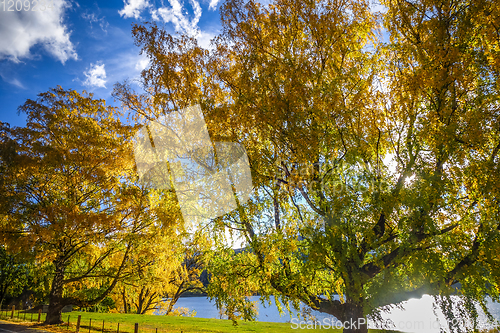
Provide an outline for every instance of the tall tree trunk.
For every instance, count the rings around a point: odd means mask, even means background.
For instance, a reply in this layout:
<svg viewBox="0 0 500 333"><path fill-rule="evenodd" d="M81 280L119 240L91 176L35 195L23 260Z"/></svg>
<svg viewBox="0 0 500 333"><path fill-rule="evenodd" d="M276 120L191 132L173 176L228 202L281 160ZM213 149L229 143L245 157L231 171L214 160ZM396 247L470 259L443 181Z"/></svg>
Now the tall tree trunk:
<svg viewBox="0 0 500 333"><path fill-rule="evenodd" d="M138 301L136 304L137 314L142 314L144 301L145 296L144 295L145 287L141 287L141 290L138 297Z"/></svg>
<svg viewBox="0 0 500 333"><path fill-rule="evenodd" d="M52 283L51 291L49 295L49 304L48 311L45 322L47 324L58 324L62 323L61 315L64 305L62 301L63 291L63 285L65 266L64 262L56 259L54 263L56 267L54 277Z"/></svg>
<svg viewBox="0 0 500 333"><path fill-rule="evenodd" d="M124 312L126 315L127 311L127 307L126 294L125 287L123 287L122 293L122 297L124 309Z"/></svg>

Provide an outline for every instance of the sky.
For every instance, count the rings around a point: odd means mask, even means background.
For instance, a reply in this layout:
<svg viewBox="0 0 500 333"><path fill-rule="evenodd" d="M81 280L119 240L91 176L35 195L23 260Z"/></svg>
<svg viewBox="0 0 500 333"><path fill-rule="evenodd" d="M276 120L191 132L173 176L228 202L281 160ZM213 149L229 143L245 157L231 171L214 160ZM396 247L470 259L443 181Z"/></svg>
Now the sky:
<svg viewBox="0 0 500 333"><path fill-rule="evenodd" d="M12 126L25 126L24 114L18 115L18 107L28 99L36 99L38 94L60 85L65 89L74 89L80 92L85 91L93 93L94 97L105 99L109 105L120 106L111 96L113 86L116 82L137 81L141 72L148 64L147 58L140 54L140 48L135 45L131 31L133 24L149 21L155 21L170 33L186 33L195 37L201 46L208 47L211 40L221 29L219 7L223 0L114 0L100 1L46 0L9 1L0 0L0 121L8 123Z"/></svg>
<svg viewBox="0 0 500 333"><path fill-rule="evenodd" d="M224 0L106 0L88 1L66 0L0 0L0 121L8 123L12 126L25 126L25 114L18 114L18 107L22 105L29 99L35 100L38 94L45 92L59 85L63 88L91 92L95 98L105 99L108 105L120 106L119 102L114 100L111 93L116 82L139 82L140 72L148 66L148 58L140 54L140 48L134 44L134 39L131 33L133 24L151 21L155 21L169 33L185 33L196 38L201 46L207 48L211 39L219 33L221 28L219 7ZM240 247L244 240L236 238L234 247ZM269 0L259 0L263 5L268 4Z"/></svg>

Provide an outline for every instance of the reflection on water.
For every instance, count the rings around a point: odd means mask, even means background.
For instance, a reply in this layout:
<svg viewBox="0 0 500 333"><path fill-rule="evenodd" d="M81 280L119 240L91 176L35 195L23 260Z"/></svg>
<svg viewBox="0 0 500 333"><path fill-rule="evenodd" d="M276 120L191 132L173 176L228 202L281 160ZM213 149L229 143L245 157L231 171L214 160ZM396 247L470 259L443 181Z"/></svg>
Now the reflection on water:
<svg viewBox="0 0 500 333"><path fill-rule="evenodd" d="M419 332L440 333L440 326L448 331L445 317L441 311L433 306L433 299L430 295L425 295L419 299L412 299L404 303L404 310L394 309L388 314L384 314L382 318L392 320L394 329L404 332ZM488 302L488 308L495 319L500 320L500 303ZM495 327L488 323L486 316L479 310L480 315L478 319L480 329L490 329ZM465 322L463 317L457 316L457 322L463 327L468 327L472 328L472 322Z"/></svg>
<svg viewBox="0 0 500 333"><path fill-rule="evenodd" d="M394 309L389 313L381 315L385 321L390 320L395 325L390 328L404 332L433 333L440 333L440 327L447 328L445 318L440 310L435 310L438 316L433 313L433 299L430 295L425 295L420 299L413 299L403 303L404 310ZM197 312L196 317L203 318L219 318L219 312L216 307L214 302L210 302L206 297L185 297L187 298L180 298L175 307L184 307ZM291 317L287 311L281 316L271 297L271 305L262 306L257 295L249 298L258 302L259 308L258 321L279 322L289 322L298 317L295 312ZM333 317L329 315L312 310L312 314L318 322L332 322ZM500 303L489 302L488 307L495 319L500 320ZM488 329L493 328L487 322L484 313L479 317L480 329ZM369 328L376 328L374 323L369 321ZM468 327L472 323L466 323Z"/></svg>

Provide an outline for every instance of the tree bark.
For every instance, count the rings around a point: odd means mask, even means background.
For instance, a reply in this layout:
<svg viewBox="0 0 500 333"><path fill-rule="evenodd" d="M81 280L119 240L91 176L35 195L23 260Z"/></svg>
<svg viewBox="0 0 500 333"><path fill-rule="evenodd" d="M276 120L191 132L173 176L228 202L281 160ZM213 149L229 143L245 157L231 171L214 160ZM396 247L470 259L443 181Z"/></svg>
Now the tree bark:
<svg viewBox="0 0 500 333"><path fill-rule="evenodd" d="M61 318L62 310L65 304L63 304L63 285L65 266L64 262L60 260L56 260L54 263L56 268L54 277L52 283L51 291L49 295L49 303L48 312L46 317L45 324L53 325L54 324L59 324L63 322Z"/></svg>
<svg viewBox="0 0 500 333"><path fill-rule="evenodd" d="M126 294L125 287L123 287L122 293L122 297L124 309L124 312L125 314L129 312L127 312L127 307Z"/></svg>
<svg viewBox="0 0 500 333"><path fill-rule="evenodd" d="M145 287L142 287L138 297L138 303L136 303L137 314L142 314L143 309L144 297L144 293Z"/></svg>
<svg viewBox="0 0 500 333"><path fill-rule="evenodd" d="M341 303L337 300L328 300L312 297L310 300L314 307L317 311L331 315L338 319L342 324L344 333L367 333L368 331L366 318L364 312L363 302L362 298L353 299L347 296L346 303ZM302 299L303 303L307 303L307 299ZM337 321L334 325L338 325Z"/></svg>
<svg viewBox="0 0 500 333"><path fill-rule="evenodd" d="M367 333L368 331L367 322L364 313L362 304L352 302L348 302L343 304L344 308L344 315L342 319L343 325L344 326L343 333Z"/></svg>

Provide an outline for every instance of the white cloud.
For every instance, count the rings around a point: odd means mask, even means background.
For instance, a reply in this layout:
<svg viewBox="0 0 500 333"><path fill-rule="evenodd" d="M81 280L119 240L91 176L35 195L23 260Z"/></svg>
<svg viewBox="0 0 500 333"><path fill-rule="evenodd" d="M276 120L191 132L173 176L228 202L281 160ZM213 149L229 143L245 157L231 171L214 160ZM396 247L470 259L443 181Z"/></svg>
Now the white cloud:
<svg viewBox="0 0 500 333"><path fill-rule="evenodd" d="M159 21L160 20L158 16L157 12L154 8L152 11L151 9L151 13L150 11L153 20L155 21Z"/></svg>
<svg viewBox="0 0 500 333"><path fill-rule="evenodd" d="M188 0L191 11L190 13L185 6L184 0L169 0L166 6L162 0L162 6L158 8L148 2L150 0L124 0L126 6L119 12L121 16L138 18L141 13L144 9L148 8L153 21L162 21L166 23L172 23L176 31L181 33L185 33L197 39L199 45L205 48L210 48L210 40L216 35L211 31L202 31L198 26L202 13L202 9L198 0ZM209 10L213 10L217 9L217 4L222 0L210 0L209 5Z"/></svg>
<svg viewBox="0 0 500 333"><path fill-rule="evenodd" d="M198 34L197 39L198 45L205 49L210 49L212 48L210 44L212 38L214 38L215 34L210 32L204 31L200 31L199 36Z"/></svg>
<svg viewBox="0 0 500 333"><path fill-rule="evenodd" d="M371 1L370 4L370 11L373 13L379 12L383 14L385 14L388 10L388 8L380 3L380 1Z"/></svg>
<svg viewBox="0 0 500 333"><path fill-rule="evenodd" d="M215 10L217 9L217 5L219 2L219 0L211 0L209 5L209 9L211 10Z"/></svg>
<svg viewBox="0 0 500 333"><path fill-rule="evenodd" d="M70 59L78 60L78 56L70 39L71 33L63 23L65 11L70 5L68 1L64 0L53 0L53 6L42 11L43 6L39 5L37 10L6 11L0 10L0 60L6 58L18 63L21 58L26 58L31 56L30 49L34 46L38 44L42 45L46 51L63 63Z"/></svg>
<svg viewBox="0 0 500 333"><path fill-rule="evenodd" d="M94 13L88 13L86 12L82 14L82 16L85 20L89 21L91 29L93 28L93 23L98 23L99 27L100 25L101 30L107 33L107 28L109 25L109 24L105 19L104 17L100 17Z"/></svg>
<svg viewBox="0 0 500 333"><path fill-rule="evenodd" d="M105 87L106 81L106 76L105 65L100 62L95 63L97 64L90 63L90 68L83 72L86 78L86 79L83 83L84 85L92 87L98 87L107 88Z"/></svg>
<svg viewBox="0 0 500 333"><path fill-rule="evenodd" d="M150 7L148 0L124 0L124 4L125 4L124 8L118 12L122 17L129 18L134 17L135 19L139 19L142 11L147 8Z"/></svg>
<svg viewBox="0 0 500 333"><path fill-rule="evenodd" d="M0 74L0 78L1 76L2 80L17 87L22 89L26 89L26 87L16 78L10 78L5 75L4 76L1 72Z"/></svg>
<svg viewBox="0 0 500 333"><path fill-rule="evenodd" d="M137 49L127 49L126 51L117 53L112 57L106 59L105 66L105 77L101 77L102 81L100 87L106 84L104 88L109 89L107 82L121 82L125 80L135 84L141 82L141 71L149 66L149 60L147 56L138 54ZM95 84L91 84L92 79L91 78L91 69L102 64L102 62L92 65L85 71L87 77L84 82L77 78L75 80L83 85L90 86L98 86ZM102 71L104 74L104 67Z"/></svg>
<svg viewBox="0 0 500 333"><path fill-rule="evenodd" d="M27 89L24 86L18 79L14 78L10 81L7 81L10 83L20 88L25 89Z"/></svg>
<svg viewBox="0 0 500 333"><path fill-rule="evenodd" d="M143 55L142 55L136 63L135 68L136 70L141 71L148 67L149 63L149 59L147 56Z"/></svg>
<svg viewBox="0 0 500 333"><path fill-rule="evenodd" d="M202 14L202 9L198 2L194 0L189 0L194 13L194 17L190 20L187 15L188 14L183 5L179 0L168 0L172 8L162 7L152 11L152 17L158 16L162 18L166 23L170 22L174 24L176 30L180 32L185 32L190 35L195 37L200 34L199 29L197 25L199 21Z"/></svg>

